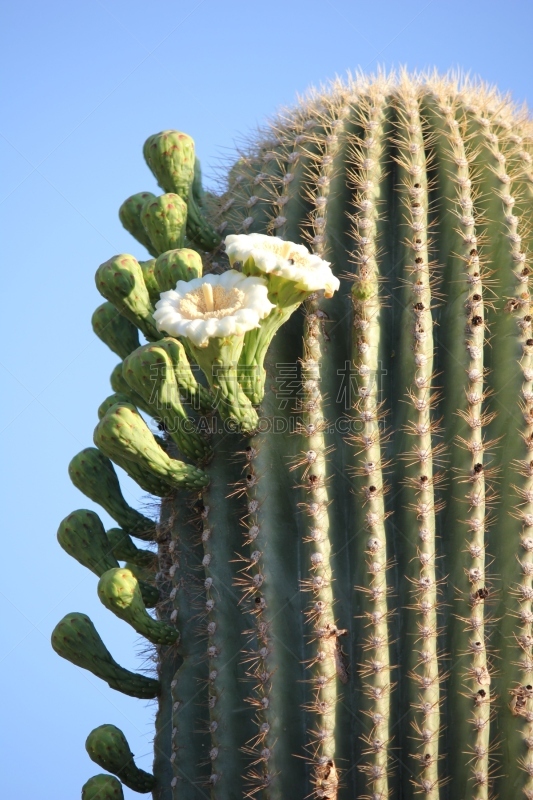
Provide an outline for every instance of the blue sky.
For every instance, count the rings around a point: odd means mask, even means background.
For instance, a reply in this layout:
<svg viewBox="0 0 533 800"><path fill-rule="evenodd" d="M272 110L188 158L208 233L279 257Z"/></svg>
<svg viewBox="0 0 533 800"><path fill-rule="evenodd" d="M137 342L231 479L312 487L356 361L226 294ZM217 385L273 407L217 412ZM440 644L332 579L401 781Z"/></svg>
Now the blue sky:
<svg viewBox="0 0 533 800"><path fill-rule="evenodd" d="M208 185L212 185L216 169L228 159L238 135L249 133L280 105L289 104L309 86L360 67L460 68L485 79L533 107L532 1L376 0L369 2L338 0L272 0L268 3L207 0L150 4L136 0L78 0L74 2L20 0L4 5L0 55L4 77L0 139L3 178L0 192L5 298L0 319L3 328L0 442L5 455L3 513L3 562L0 601L3 634L0 645L3 698L1 796L27 800L50 797L66 800L79 796L82 783L98 770L85 753L84 740L92 728L107 721L122 727L142 768L150 769L153 708L113 692L95 678L58 658L49 647L49 635L56 622L69 610L87 611L120 664L135 670L140 642L130 629L104 609L96 596L96 579L59 549L55 537L58 522L75 507L96 508L69 483L66 466L74 453L91 444L97 406L109 392L108 376L117 360L92 334L89 317L101 300L92 281L96 266L118 251L144 255L118 222L117 209L126 196L141 190L158 190L142 158L142 144L149 134L167 128L178 128L194 136ZM143 495L132 482L122 482L129 503L142 507Z"/></svg>

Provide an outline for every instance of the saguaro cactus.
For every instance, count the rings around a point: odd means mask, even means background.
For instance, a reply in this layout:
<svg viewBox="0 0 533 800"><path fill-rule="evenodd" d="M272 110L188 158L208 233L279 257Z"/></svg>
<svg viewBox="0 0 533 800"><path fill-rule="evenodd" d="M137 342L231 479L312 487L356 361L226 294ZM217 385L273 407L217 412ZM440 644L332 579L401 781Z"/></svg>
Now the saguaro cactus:
<svg viewBox="0 0 533 800"><path fill-rule="evenodd" d="M70 462L72 482L119 523L106 534L95 512L76 510L59 525L58 541L69 554L95 573L101 601L153 644L158 674L134 674L117 665L85 614L70 613L55 628L52 644L60 655L92 671L117 690L143 698L157 697L153 776L138 769L123 733L109 724L92 731L86 744L91 758L138 792L152 791L155 800L264 800L425 798L429 800L533 799L533 336L529 260L533 239L533 125L527 113L482 85L403 74L336 83L280 115L233 165L220 195L203 194L192 139L174 130L150 136L143 153L164 194L137 193L121 207L120 220L155 259L144 262L127 253L112 257L97 270L97 285L106 300L92 318L97 335L123 359L111 376L113 395L102 400L94 443ZM155 522L125 504L112 460L162 502ZM83 786L83 798L122 796L117 778L98 774ZM138 549L131 536L153 544ZM152 431L138 411L153 418Z"/></svg>

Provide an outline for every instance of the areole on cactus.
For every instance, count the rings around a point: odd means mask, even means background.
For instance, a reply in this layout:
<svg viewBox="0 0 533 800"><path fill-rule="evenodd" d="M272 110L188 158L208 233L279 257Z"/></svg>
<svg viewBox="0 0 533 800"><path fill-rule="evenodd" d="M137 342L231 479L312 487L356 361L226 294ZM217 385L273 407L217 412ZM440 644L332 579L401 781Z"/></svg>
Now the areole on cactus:
<svg viewBox="0 0 533 800"><path fill-rule="evenodd" d="M144 155L164 194L138 193L120 207L121 223L154 258L145 262L125 253L111 258L97 270L97 286L107 301L92 316L95 333L123 360L110 377L113 393L100 406L94 444L73 458L69 470L76 487L106 510L120 526L106 532L94 511L77 510L60 523L60 546L98 576L101 601L153 644L157 675L134 674L117 665L86 614L70 613L54 629L55 651L128 695L157 699L153 776L138 769L122 731L102 724L86 740L90 757L136 791L153 793L155 800L264 800L425 798L431 800L533 798L533 331L529 281L533 202L533 125L527 113L482 85L445 78L401 74L339 81L280 115L233 165L220 195L204 194L192 138L175 130L156 134L146 141ZM112 461L162 502L156 523L126 504ZM85 799L122 797L118 779L102 774L90 779L81 790ZM154 544L138 549L131 536ZM139 412L153 419L154 434Z"/></svg>

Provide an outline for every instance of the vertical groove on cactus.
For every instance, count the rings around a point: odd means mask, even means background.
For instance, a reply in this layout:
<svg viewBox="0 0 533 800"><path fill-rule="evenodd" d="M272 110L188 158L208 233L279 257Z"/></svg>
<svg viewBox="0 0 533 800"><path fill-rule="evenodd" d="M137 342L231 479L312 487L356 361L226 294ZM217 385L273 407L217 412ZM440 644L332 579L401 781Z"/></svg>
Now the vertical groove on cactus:
<svg viewBox="0 0 533 800"><path fill-rule="evenodd" d="M364 759L359 768L366 776L369 795L388 797L390 718L391 673L389 650L389 606L387 586L388 554L385 527L386 513L384 497L387 487L384 476L383 448L387 437L382 425L379 364L381 352L379 234L378 225L384 190L383 181L388 153L385 137L385 104L379 89L361 98L358 122L361 127L361 137L353 133L349 140L348 169L354 191L350 233L355 245L353 261L357 268L352 289L353 314L352 345L352 364L359 383L359 395L354 404L354 411L361 426L360 433L351 432L349 443L353 450L354 489L357 502L367 509L363 523L368 537L364 547L366 567L365 584L360 587L366 631L363 646L364 659L359 667L364 695L362 707L367 719L362 736Z"/></svg>

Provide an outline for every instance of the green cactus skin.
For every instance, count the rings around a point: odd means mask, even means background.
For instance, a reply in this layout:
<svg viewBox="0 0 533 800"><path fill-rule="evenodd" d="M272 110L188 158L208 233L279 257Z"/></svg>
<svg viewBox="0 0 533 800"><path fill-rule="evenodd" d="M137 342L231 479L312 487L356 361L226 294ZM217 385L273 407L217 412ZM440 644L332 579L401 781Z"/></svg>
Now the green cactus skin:
<svg viewBox="0 0 533 800"><path fill-rule="evenodd" d="M157 569L158 559L156 553L151 551L137 548L130 536L120 528L111 528L106 533L110 545L113 556L119 561L128 561L137 565L147 570L155 572Z"/></svg>
<svg viewBox="0 0 533 800"><path fill-rule="evenodd" d="M194 410L207 415L212 414L215 407L215 397L197 381L193 373L183 344L179 341L170 337L166 337L158 341L157 347L165 351L174 369L174 376L177 384L185 400L192 406ZM197 374L201 371L195 364Z"/></svg>
<svg viewBox="0 0 533 800"><path fill-rule="evenodd" d="M157 587L153 584L154 576L150 574L147 570L127 561L124 565L125 569L130 570L137 580L145 608L157 608L163 599Z"/></svg>
<svg viewBox="0 0 533 800"><path fill-rule="evenodd" d="M239 374L238 360L244 343L243 335L223 338L211 338L207 347L201 349L189 341L188 349L202 370L206 378L214 397L214 405L221 417L231 430L254 431L258 423L258 416L249 399L245 394L238 380Z"/></svg>
<svg viewBox="0 0 533 800"><path fill-rule="evenodd" d="M180 362L176 363L169 355L168 349L154 345L147 345L139 348L123 362L123 375L130 386L153 409L153 413L162 423L182 454L189 459L202 462L206 460L210 454L210 449L206 441L194 430L194 424L183 407L180 397L180 386L175 378L180 371ZM180 352L180 361L187 364L186 375L180 378L180 383L189 382L193 377L185 355Z"/></svg>
<svg viewBox="0 0 533 800"><path fill-rule="evenodd" d="M128 398L128 402L140 409L150 416L153 416L153 410L149 405L144 402L142 397L132 390L123 376L123 362L119 362L113 370L110 376L110 384L116 395L121 395ZM108 409L112 405L111 398L108 398L109 402L107 404Z"/></svg>
<svg viewBox="0 0 533 800"><path fill-rule="evenodd" d="M204 250L210 251L218 247L221 241L220 237L203 215L201 209L197 204L192 193L189 196L187 204L187 228L186 226L187 237L199 247Z"/></svg>
<svg viewBox="0 0 533 800"><path fill-rule="evenodd" d="M68 470L71 481L80 491L92 500L100 505L130 534L144 540L152 540L155 534L154 525L152 521L129 506L123 498L118 479L111 461L96 448L90 447L83 450L71 460Z"/></svg>
<svg viewBox="0 0 533 800"><path fill-rule="evenodd" d="M160 299L161 290L157 281L155 273L156 258L151 259L146 261L139 261L143 276L144 282L148 292L151 303L154 304Z"/></svg>
<svg viewBox="0 0 533 800"><path fill-rule="evenodd" d="M147 201L155 198L154 194L150 192L140 192L128 198L121 206L119 210L119 218L124 228L139 242L145 247L152 256L157 256L158 254L154 248L141 220L141 211L143 206Z"/></svg>
<svg viewBox="0 0 533 800"><path fill-rule="evenodd" d="M172 488L170 484L155 474L142 463L131 460L122 450L111 444L108 438L104 437L98 437L99 449L102 453L113 461L116 465L120 467L147 493L160 497L168 497L172 492ZM108 412L113 408L131 404L121 402L117 402L109 405L99 420L104 420Z"/></svg>
<svg viewBox="0 0 533 800"><path fill-rule="evenodd" d="M158 257L155 264L154 271L161 292L168 291L174 289L178 280L188 281L196 278L201 277L203 268L200 255L196 251L186 248L174 250L169 250Z"/></svg>
<svg viewBox="0 0 533 800"><path fill-rule="evenodd" d="M148 340L156 340L161 337L155 326L152 316L154 311L139 262L132 256L128 254L120 254L108 260L99 267L95 276L96 285L99 292L116 307L119 312L142 331Z"/></svg>
<svg viewBox="0 0 533 800"><path fill-rule="evenodd" d="M133 572L138 581L144 603L147 608L154 608L161 599L159 591L154 584L157 567L157 555L151 551L137 548L131 538L126 532L119 528L111 528L106 533L112 553L116 560L126 562L125 567Z"/></svg>
<svg viewBox="0 0 533 800"><path fill-rule="evenodd" d="M273 337L279 328L284 325L300 304L300 303L283 308L275 308L266 319L261 322L261 327L248 332L244 338L244 345L239 362L238 379L244 393L254 405L260 405L265 391L266 372L264 368L264 361L268 348ZM269 300L276 304L276 292L269 291Z"/></svg>
<svg viewBox="0 0 533 800"><path fill-rule="evenodd" d="M53 630L51 640L53 649L62 657L76 665L88 670L98 677L107 682L110 687L125 694L135 697L147 699L156 697L161 689L158 681L129 671L123 668L114 660L102 641L89 617L81 613L71 612L62 619Z"/></svg>
<svg viewBox="0 0 533 800"><path fill-rule="evenodd" d="M70 513L60 524L57 534L58 541L62 548L72 557L99 577L108 570L118 567L117 559L113 556L111 546L103 525L97 514L89 510L81 509Z"/></svg>
<svg viewBox="0 0 533 800"><path fill-rule="evenodd" d="M183 247L187 214L187 205L177 193L167 193L153 199L149 199L143 206L141 213L141 220L156 252L160 254L172 249L178 249Z"/></svg>
<svg viewBox="0 0 533 800"><path fill-rule="evenodd" d="M114 776L106 774L100 774L90 778L82 787L82 800L124 800L122 785Z"/></svg>
<svg viewBox="0 0 533 800"><path fill-rule="evenodd" d="M133 405L129 396L120 392L116 392L106 398L100 405L97 410L98 418L102 419L110 408L116 404L125 403L130 403Z"/></svg>
<svg viewBox="0 0 533 800"><path fill-rule="evenodd" d="M200 481L173 484L172 496L162 498L160 521L151 531L158 553L142 554L130 540L131 525L109 537L112 553L140 577L146 558L159 600L150 623L180 642L157 645L159 692L154 745L154 800L305 800L415 800L533 800L533 320L530 291L533 191L533 128L529 117L483 86L404 74L339 82L281 115L229 172L227 190L221 197L203 194L192 140L173 130L151 137L147 160L164 192L178 194L187 205L186 240L204 253L204 271L228 267L216 233L265 233L303 244L330 263L342 286L330 300L313 293L289 319L268 319L241 342L227 342L218 363L231 364L220 387L212 381L213 352L159 335L121 358L112 386L157 420L147 400L146 353L165 368L157 393L179 388L175 417L193 416L210 438L214 457L207 463L194 449L183 454L205 470ZM135 320L123 312L120 290L109 300L142 331L159 290L202 273L199 253L171 245L167 236L155 259L135 273L147 305ZM146 456L143 433L134 447L114 432L122 454L166 481L181 442L163 432L163 447L152 437ZM135 408L106 399L101 409L112 430ZM193 379L198 365L206 373L211 393ZM82 478L99 503L97 478Z"/></svg>
<svg viewBox="0 0 533 800"><path fill-rule="evenodd" d="M162 688L155 724L156 730L154 742L154 774L158 776L158 786L153 796L158 800L171 800L178 787L182 800L193 800L205 778L205 760L207 749L208 714L207 691L208 670L205 656L206 644L196 624L190 624L200 611L199 594L202 589L202 552L193 507L197 494L181 496L179 504L168 499L162 502L159 530L158 558L161 579L159 586L169 599L169 603L161 607L160 617L184 632L180 639L179 648L158 648L158 675Z"/></svg>
<svg viewBox="0 0 533 800"><path fill-rule="evenodd" d="M205 202L205 194L202 181L202 173L200 161L196 156L194 166L194 174L191 189L192 195L198 206L203 209Z"/></svg>
<svg viewBox="0 0 533 800"><path fill-rule="evenodd" d="M120 357L124 358L140 346L137 328L130 321L120 314L113 304L109 302L105 302L96 309L91 320L93 329L97 336L115 353Z"/></svg>
<svg viewBox="0 0 533 800"><path fill-rule="evenodd" d="M154 620L146 611L137 579L133 573L127 569L121 567L109 570L102 575L98 584L98 596L105 607L117 616L127 622L139 633L155 644L173 645L179 637L178 631L162 622Z"/></svg>
<svg viewBox="0 0 533 800"><path fill-rule="evenodd" d="M193 139L187 134L173 130L167 130L149 137L144 144L143 153L145 160L164 192L175 192L186 202L195 176L195 148Z"/></svg>
<svg viewBox="0 0 533 800"><path fill-rule="evenodd" d="M211 251L220 244L220 238L203 215L201 209L201 203L197 200L202 197L200 165L196 166L193 140L186 134L171 129L151 136L144 144L143 153L146 161L161 187L168 193L175 193L187 203L187 237L204 250ZM167 247L160 250L162 252L171 248Z"/></svg>
<svg viewBox="0 0 533 800"><path fill-rule="evenodd" d="M88 737L85 744L88 755L99 766L118 776L124 785L139 793L149 793L153 788L155 783L154 776L138 768L135 764L132 752L122 731L114 725L105 724L93 729Z"/></svg>
<svg viewBox="0 0 533 800"><path fill-rule="evenodd" d="M132 461L155 477L169 484L170 488L186 487L199 489L208 484L208 476L203 470L168 456L158 443L142 418L131 404L116 404L110 408L95 429L94 436L95 443L102 450L113 455L121 460Z"/></svg>

